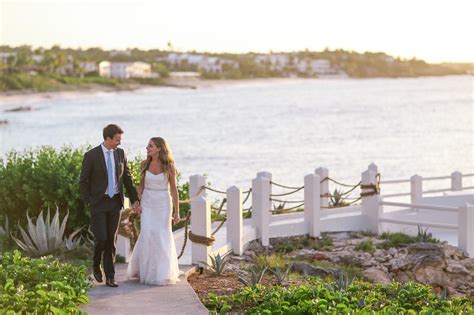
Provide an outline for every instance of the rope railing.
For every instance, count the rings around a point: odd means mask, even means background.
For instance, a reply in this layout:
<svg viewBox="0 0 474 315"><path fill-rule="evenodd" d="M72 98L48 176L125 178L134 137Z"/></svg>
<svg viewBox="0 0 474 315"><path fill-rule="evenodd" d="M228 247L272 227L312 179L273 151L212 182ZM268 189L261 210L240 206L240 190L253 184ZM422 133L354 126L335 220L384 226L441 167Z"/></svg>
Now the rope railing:
<svg viewBox="0 0 474 315"><path fill-rule="evenodd" d="M300 190L300 189L304 188L304 186L300 187L296 187L288 186L276 183L277 182L270 181L270 184L283 188L288 189L296 189Z"/></svg>
<svg viewBox="0 0 474 315"><path fill-rule="evenodd" d="M283 203L304 203L304 200L283 200L271 198L269 199L272 201Z"/></svg>
<svg viewBox="0 0 474 315"><path fill-rule="evenodd" d="M303 186L301 187L300 187L293 191L285 193L279 194L271 194L271 196L279 197L280 196L285 196L293 194L303 189L305 187Z"/></svg>
<svg viewBox="0 0 474 315"><path fill-rule="evenodd" d="M362 199L362 197L359 197L350 202L342 204L343 205L339 205L325 206L321 206L321 208L328 209L340 208L344 207L348 207L355 204L358 201Z"/></svg>
<svg viewBox="0 0 474 315"><path fill-rule="evenodd" d="M304 206L304 202L300 204L293 207L282 209L277 209L271 210L269 211L273 213L277 212L282 213L282 212L286 212L296 209L300 208Z"/></svg>

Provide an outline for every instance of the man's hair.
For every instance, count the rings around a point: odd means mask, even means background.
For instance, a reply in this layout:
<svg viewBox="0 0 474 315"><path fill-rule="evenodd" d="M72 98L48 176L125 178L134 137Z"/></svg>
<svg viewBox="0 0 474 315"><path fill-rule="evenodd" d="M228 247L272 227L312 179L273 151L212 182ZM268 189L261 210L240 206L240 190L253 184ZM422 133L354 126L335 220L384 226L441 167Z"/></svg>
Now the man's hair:
<svg viewBox="0 0 474 315"><path fill-rule="evenodd" d="M107 138L108 137L112 139L117 134L123 134L124 132L118 125L114 124L108 124L103 130L103 137L105 141Z"/></svg>

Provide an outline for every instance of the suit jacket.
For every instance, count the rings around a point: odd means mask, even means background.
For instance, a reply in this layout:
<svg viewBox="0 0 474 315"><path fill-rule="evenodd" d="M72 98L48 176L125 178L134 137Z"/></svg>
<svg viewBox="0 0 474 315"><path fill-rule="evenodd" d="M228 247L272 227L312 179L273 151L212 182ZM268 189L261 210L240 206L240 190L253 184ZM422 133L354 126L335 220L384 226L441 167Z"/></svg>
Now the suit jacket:
<svg viewBox="0 0 474 315"><path fill-rule="evenodd" d="M80 189L81 195L85 203L91 206L92 210L105 195L108 183L107 170L105 159L101 145L99 145L84 154L80 179ZM131 175L123 149L117 148L114 152L116 179L118 183L121 200L123 206L124 196L123 186L125 186L132 203L138 200L138 196L135 188L133 184Z"/></svg>

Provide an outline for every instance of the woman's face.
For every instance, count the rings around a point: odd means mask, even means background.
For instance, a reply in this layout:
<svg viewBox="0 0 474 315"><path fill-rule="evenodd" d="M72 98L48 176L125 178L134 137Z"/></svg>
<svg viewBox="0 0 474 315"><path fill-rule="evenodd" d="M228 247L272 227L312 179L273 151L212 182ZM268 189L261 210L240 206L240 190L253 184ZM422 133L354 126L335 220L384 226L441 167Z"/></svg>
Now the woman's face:
<svg viewBox="0 0 474 315"><path fill-rule="evenodd" d="M149 156L153 156L158 155L158 154L160 150L152 140L150 140L146 148L148 157Z"/></svg>

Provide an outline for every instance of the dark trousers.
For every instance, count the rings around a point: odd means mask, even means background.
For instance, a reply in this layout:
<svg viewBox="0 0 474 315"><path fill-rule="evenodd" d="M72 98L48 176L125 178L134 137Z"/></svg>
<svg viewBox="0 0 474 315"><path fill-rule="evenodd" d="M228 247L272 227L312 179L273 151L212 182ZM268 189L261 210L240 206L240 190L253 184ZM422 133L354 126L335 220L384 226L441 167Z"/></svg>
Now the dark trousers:
<svg viewBox="0 0 474 315"><path fill-rule="evenodd" d="M116 249L115 245L116 239L116 234L118 229L120 217L120 211L122 207L121 199L119 194L117 194L111 198L105 194L100 202L95 205L94 206L91 213L91 229L94 235L94 247L93 268L97 270L100 266L102 262L105 275L107 279L114 278L115 272L114 266Z"/></svg>

